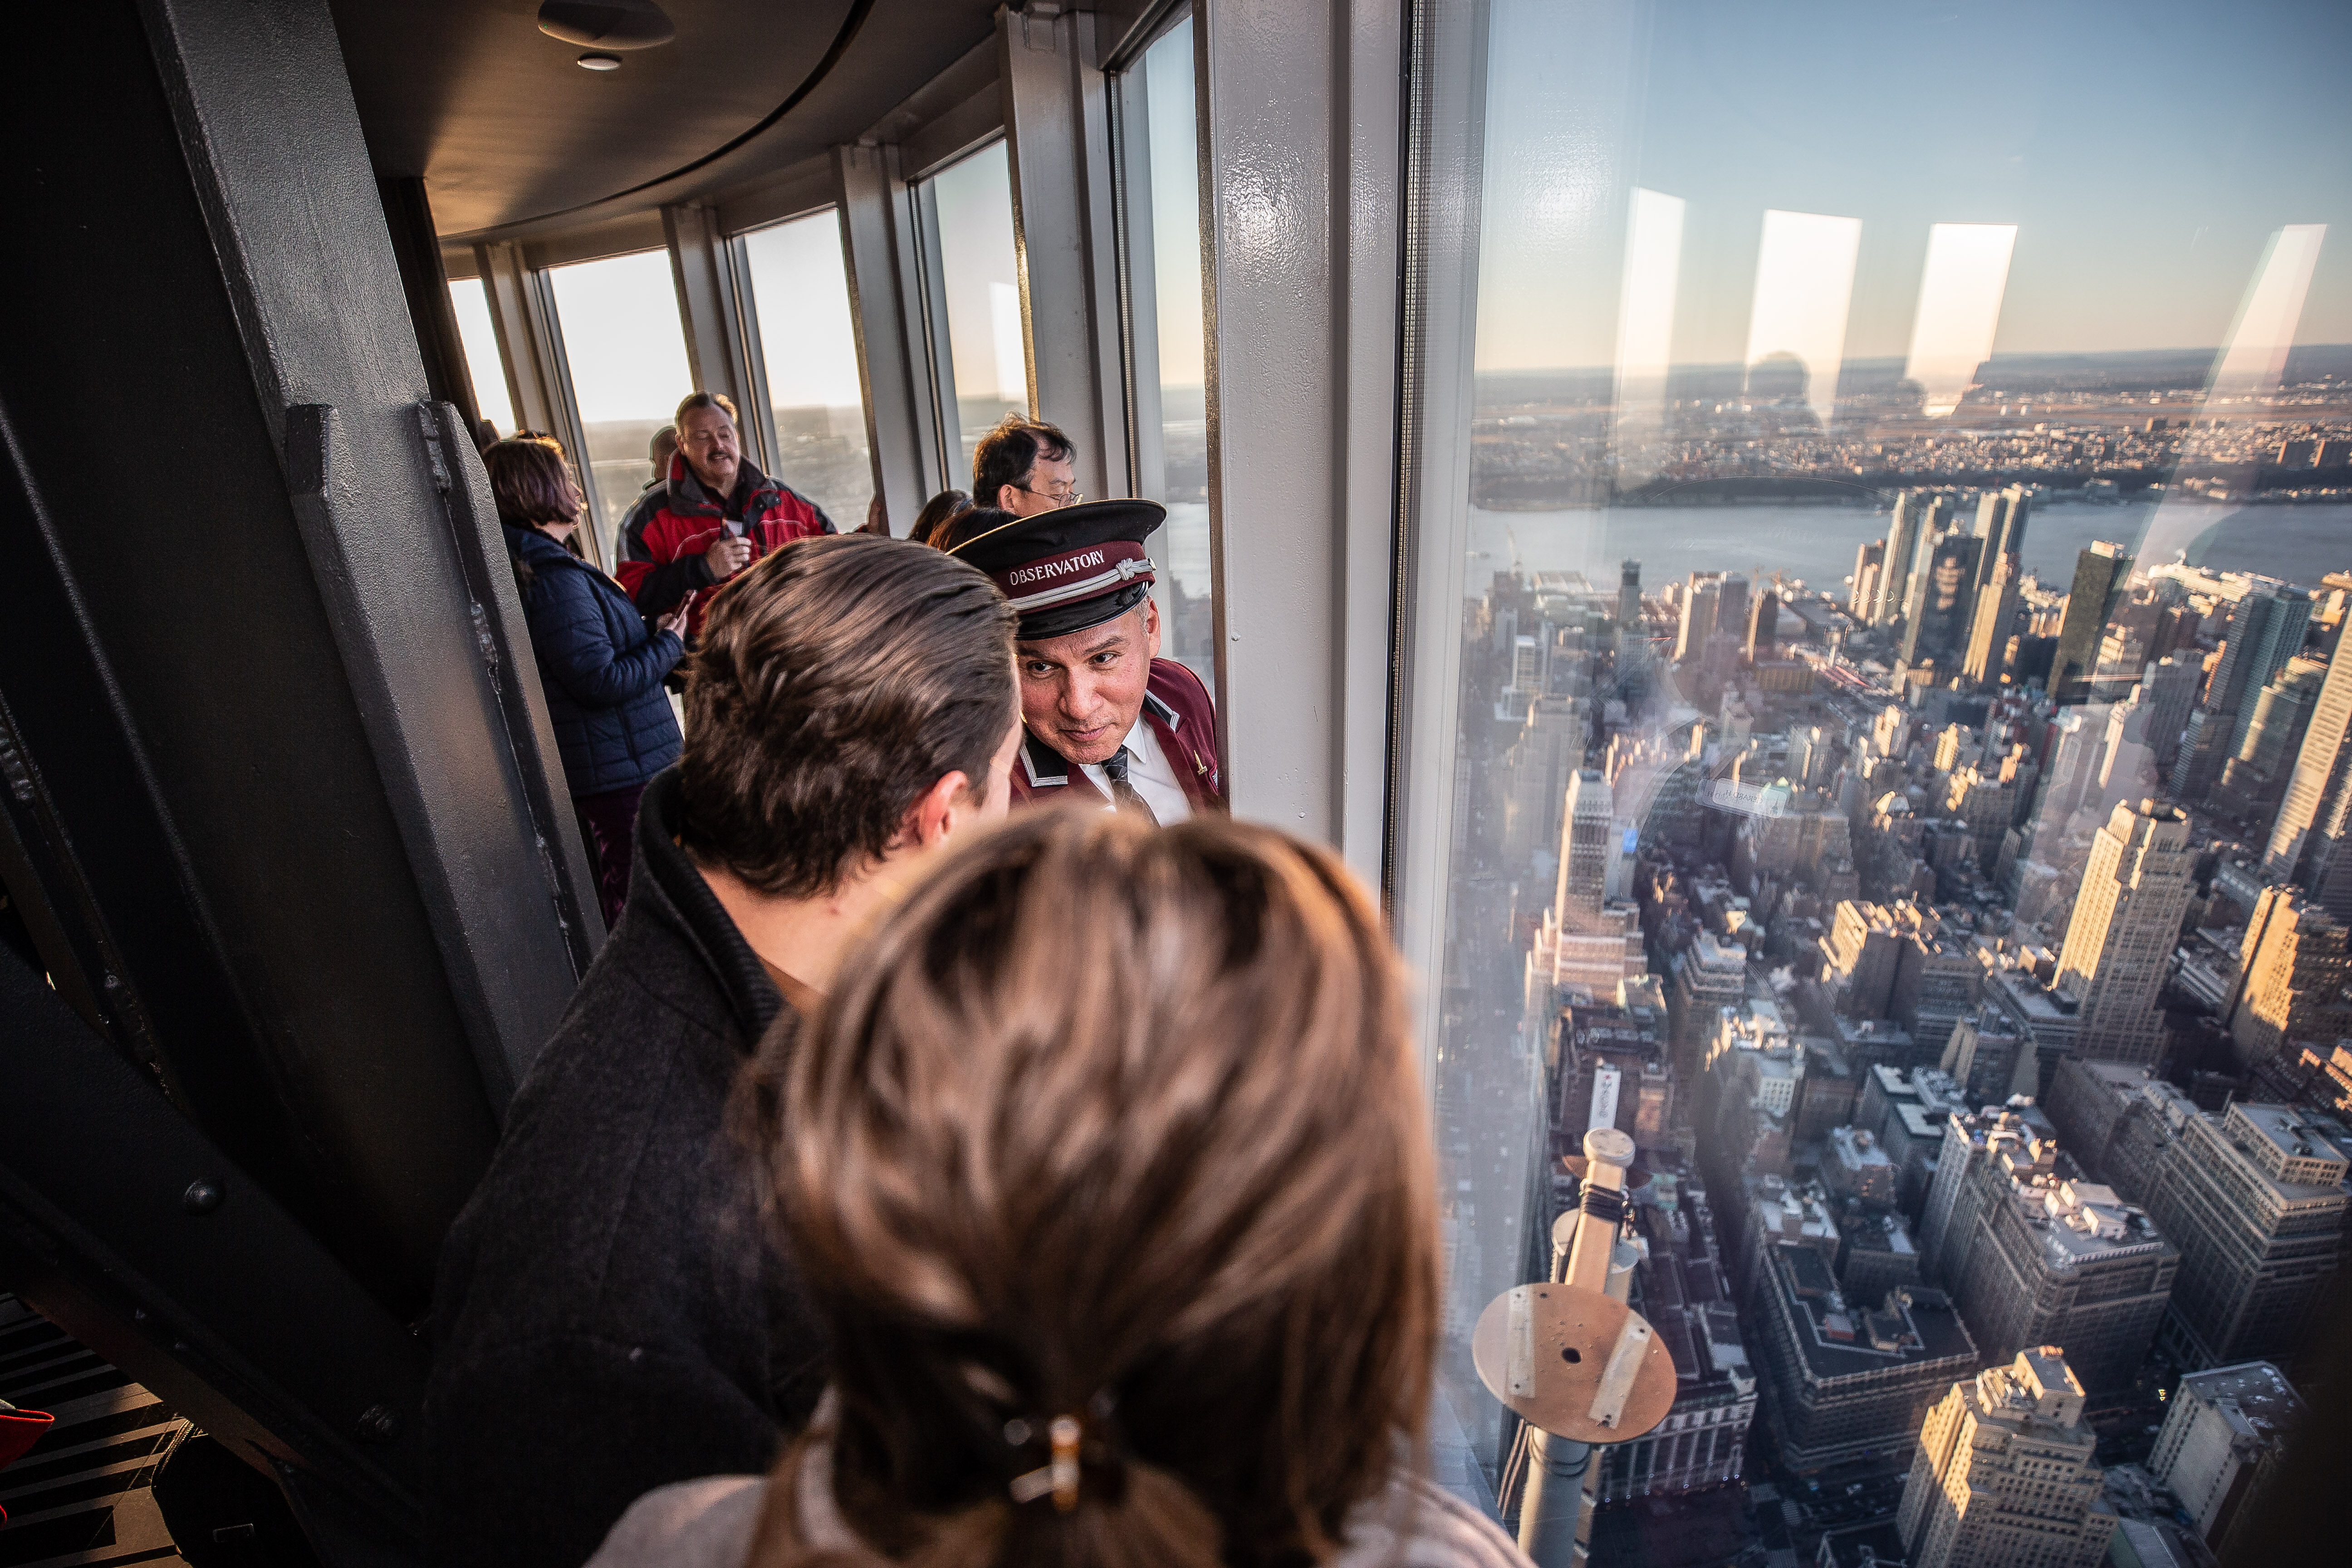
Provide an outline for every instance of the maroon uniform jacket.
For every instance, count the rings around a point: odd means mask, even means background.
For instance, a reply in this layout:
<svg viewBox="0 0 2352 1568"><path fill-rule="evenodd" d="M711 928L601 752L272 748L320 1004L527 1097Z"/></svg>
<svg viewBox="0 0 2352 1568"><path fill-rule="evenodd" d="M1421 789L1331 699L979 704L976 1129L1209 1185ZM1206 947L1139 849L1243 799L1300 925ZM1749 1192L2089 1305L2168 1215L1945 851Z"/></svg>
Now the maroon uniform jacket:
<svg viewBox="0 0 2352 1568"><path fill-rule="evenodd" d="M1213 706L1205 687L1188 668L1171 659L1153 659L1143 704L1143 718L1151 727L1196 813L1228 810L1216 747ZM1011 774L1015 804L1085 798L1108 807L1108 798L1080 768L1070 763L1035 735L1028 734Z"/></svg>

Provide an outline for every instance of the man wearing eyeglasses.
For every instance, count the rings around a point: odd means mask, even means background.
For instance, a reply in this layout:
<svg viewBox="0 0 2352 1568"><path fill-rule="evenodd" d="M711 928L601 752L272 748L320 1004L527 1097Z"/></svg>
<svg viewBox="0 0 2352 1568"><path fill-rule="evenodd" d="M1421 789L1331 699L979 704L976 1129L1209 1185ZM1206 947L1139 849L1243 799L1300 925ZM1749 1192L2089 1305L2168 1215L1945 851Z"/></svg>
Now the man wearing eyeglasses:
<svg viewBox="0 0 2352 1568"><path fill-rule="evenodd" d="M1075 447L1057 426L1011 414L982 438L975 451L972 497L981 507L995 507L1016 517L1028 517L1079 503L1084 499L1076 489L1074 468Z"/></svg>

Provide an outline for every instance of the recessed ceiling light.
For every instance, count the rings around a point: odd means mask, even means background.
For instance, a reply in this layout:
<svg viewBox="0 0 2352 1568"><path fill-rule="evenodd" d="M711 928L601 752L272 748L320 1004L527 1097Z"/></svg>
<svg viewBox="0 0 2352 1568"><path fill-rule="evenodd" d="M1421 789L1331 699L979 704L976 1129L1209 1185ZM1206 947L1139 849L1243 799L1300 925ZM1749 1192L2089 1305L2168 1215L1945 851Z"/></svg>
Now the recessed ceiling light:
<svg viewBox="0 0 2352 1568"><path fill-rule="evenodd" d="M619 69L623 62L617 57L606 54L590 53L579 57L576 63L584 69L599 72L607 72Z"/></svg>

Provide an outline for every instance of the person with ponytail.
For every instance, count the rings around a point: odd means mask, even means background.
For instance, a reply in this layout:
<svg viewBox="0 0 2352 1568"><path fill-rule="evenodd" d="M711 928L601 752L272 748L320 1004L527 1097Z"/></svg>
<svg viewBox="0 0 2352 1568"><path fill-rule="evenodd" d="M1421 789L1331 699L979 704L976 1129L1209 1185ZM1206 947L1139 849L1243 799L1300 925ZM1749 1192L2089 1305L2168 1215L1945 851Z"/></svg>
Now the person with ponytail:
<svg viewBox="0 0 2352 1568"><path fill-rule="evenodd" d="M1397 963L1373 907L1336 856L1274 831L1207 816L1160 830L1129 815L1045 808L955 850L850 958L811 1017L779 1020L738 1082L731 1117L762 1164L772 1222L805 1277L832 1341L831 1382L810 1427L767 1476L713 1477L650 1491L614 1525L590 1568L808 1568L914 1563L936 1568L1250 1568L1297 1565L1526 1568L1500 1529L1421 1477L1439 1294L1433 1157Z"/></svg>

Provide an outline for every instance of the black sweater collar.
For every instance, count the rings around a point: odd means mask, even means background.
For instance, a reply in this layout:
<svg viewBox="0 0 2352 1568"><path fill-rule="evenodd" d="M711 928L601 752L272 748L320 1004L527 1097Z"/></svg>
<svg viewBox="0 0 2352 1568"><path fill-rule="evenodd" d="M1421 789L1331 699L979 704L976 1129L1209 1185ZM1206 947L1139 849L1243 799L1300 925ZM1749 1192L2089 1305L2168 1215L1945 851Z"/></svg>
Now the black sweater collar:
<svg viewBox="0 0 2352 1568"><path fill-rule="evenodd" d="M640 899L686 939L722 992L738 1024L746 1050L752 1048L782 1005L759 960L677 840L684 816L680 767L674 763L650 781L641 800L636 830L636 861L625 921L638 912Z"/></svg>

